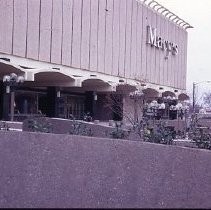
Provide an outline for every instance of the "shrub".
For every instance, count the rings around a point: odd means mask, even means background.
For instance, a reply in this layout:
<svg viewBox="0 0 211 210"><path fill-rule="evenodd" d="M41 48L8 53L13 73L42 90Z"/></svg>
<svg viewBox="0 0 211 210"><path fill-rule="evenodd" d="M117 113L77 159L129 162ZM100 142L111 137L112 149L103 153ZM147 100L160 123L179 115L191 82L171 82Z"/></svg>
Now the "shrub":
<svg viewBox="0 0 211 210"><path fill-rule="evenodd" d="M211 135L209 130L207 128L206 130L199 127L200 126L198 122L197 114L193 114L191 117L191 122L189 130L188 129L189 136L195 143L198 148L203 149L207 149L211 150Z"/></svg>
<svg viewBox="0 0 211 210"><path fill-rule="evenodd" d="M73 124L71 126L71 130L70 128L69 134L74 135L89 136L91 137L92 135L93 137L93 133L91 128L87 128L85 124L81 124L83 123L76 121L74 118L73 120Z"/></svg>
<svg viewBox="0 0 211 210"><path fill-rule="evenodd" d="M199 128L195 130L193 138L193 141L195 141L197 147L201 149L207 149L211 150L211 134L206 132L202 129Z"/></svg>
<svg viewBox="0 0 211 210"><path fill-rule="evenodd" d="M126 139L128 138L130 134L130 130L126 130L122 128L122 122L115 122L115 127L110 134L110 137L114 139Z"/></svg>
<svg viewBox="0 0 211 210"><path fill-rule="evenodd" d="M166 126L164 122L160 122L159 124L155 125L153 126L155 127L149 127L144 130L144 141L155 143L171 145L173 142L173 138L174 140L176 136L176 132L170 127Z"/></svg>
<svg viewBox="0 0 211 210"><path fill-rule="evenodd" d="M46 119L48 118L30 118L32 119L28 119L28 129L33 132L51 133L52 133L52 124Z"/></svg>

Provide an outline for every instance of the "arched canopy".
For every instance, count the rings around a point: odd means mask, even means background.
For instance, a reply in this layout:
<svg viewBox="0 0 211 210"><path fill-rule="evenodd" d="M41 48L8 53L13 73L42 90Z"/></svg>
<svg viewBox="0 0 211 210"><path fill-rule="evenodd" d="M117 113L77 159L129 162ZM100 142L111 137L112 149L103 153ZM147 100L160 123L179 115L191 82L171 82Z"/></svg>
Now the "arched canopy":
<svg viewBox="0 0 211 210"><path fill-rule="evenodd" d="M125 84L119 84L117 87L117 91L126 93L131 92L133 92L138 89L133 85Z"/></svg>
<svg viewBox="0 0 211 210"><path fill-rule="evenodd" d="M82 84L83 87L88 86L101 86L99 87L103 86L107 86L111 85L107 82L100 79L87 79L83 81Z"/></svg>
<svg viewBox="0 0 211 210"><path fill-rule="evenodd" d="M8 63L5 62L0 60L0 76L2 79L4 75L8 75L12 73L14 73L18 75L22 75L26 72L23 70L19 67L12 64Z"/></svg>
<svg viewBox="0 0 211 210"><path fill-rule="evenodd" d="M77 86L75 79L60 72L50 71L41 71L43 72L39 72L35 73L34 78L34 85L43 86L61 86L66 87ZM80 87L80 84L79 85Z"/></svg>
<svg viewBox="0 0 211 210"><path fill-rule="evenodd" d="M115 91L116 89L117 88L108 82L100 79L87 79L82 82L82 87L86 88L86 90L91 91L103 91L101 92L106 91L104 92L111 91Z"/></svg>
<svg viewBox="0 0 211 210"><path fill-rule="evenodd" d="M183 101L191 99L190 98L187 94L183 93L182 93L178 96L178 100Z"/></svg>
<svg viewBox="0 0 211 210"><path fill-rule="evenodd" d="M147 88L143 90L143 92L146 98L155 98L159 96L159 92L155 89L151 88Z"/></svg>
<svg viewBox="0 0 211 210"><path fill-rule="evenodd" d="M62 73L58 72L47 71L49 72L39 72L35 74L35 81L43 82L56 81L62 82L62 81L64 82L73 81L74 79Z"/></svg>
<svg viewBox="0 0 211 210"><path fill-rule="evenodd" d="M162 93L162 97L168 97L166 96L176 97L176 94L174 92L168 91L166 91Z"/></svg>

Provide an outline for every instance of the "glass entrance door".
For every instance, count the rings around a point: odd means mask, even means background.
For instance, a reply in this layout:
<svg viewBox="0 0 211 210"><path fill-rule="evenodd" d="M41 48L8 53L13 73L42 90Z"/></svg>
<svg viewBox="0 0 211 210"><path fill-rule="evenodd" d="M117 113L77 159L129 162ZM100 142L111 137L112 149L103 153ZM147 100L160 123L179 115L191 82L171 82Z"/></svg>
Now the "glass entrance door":
<svg viewBox="0 0 211 210"><path fill-rule="evenodd" d="M74 102L75 101L71 100L71 98L67 98L67 101L65 110L66 114L65 112L65 118L69 119L70 118L74 118L72 117L76 118L76 116L74 114Z"/></svg>
<svg viewBox="0 0 211 210"><path fill-rule="evenodd" d="M63 95L59 103L59 117L68 119L72 119L74 117L76 119L83 119L84 109L84 105L85 97L81 96L75 96L67 95Z"/></svg>

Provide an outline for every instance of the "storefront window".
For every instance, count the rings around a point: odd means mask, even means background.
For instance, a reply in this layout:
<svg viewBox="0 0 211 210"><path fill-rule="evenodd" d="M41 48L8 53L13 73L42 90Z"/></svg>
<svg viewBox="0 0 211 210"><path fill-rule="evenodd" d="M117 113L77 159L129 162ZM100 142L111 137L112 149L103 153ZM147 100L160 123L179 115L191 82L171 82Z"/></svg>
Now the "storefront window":
<svg viewBox="0 0 211 210"><path fill-rule="evenodd" d="M15 101L15 113L26 114L36 114L38 110L37 107L38 100L37 93L31 92L30 93L28 92L18 91L20 92L16 92Z"/></svg>
<svg viewBox="0 0 211 210"><path fill-rule="evenodd" d="M58 109L59 117L69 119L73 118L78 119L83 119L84 111L84 104L85 98L82 96L74 96L62 94L62 95L59 101Z"/></svg>

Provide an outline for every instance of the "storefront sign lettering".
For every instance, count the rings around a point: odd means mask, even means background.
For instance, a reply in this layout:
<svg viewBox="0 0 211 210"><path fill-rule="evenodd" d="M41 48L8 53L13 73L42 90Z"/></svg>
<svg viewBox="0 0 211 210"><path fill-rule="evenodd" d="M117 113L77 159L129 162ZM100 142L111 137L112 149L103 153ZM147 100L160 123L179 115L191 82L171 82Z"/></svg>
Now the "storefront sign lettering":
<svg viewBox="0 0 211 210"><path fill-rule="evenodd" d="M168 41L157 35L157 29L155 28L150 27L152 26L147 26L147 44L150 44L153 48L153 46L166 52L166 58L168 58L171 52L172 55L177 55L178 53L178 45L175 44L175 43Z"/></svg>

